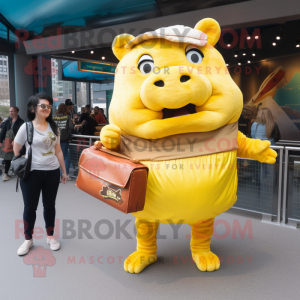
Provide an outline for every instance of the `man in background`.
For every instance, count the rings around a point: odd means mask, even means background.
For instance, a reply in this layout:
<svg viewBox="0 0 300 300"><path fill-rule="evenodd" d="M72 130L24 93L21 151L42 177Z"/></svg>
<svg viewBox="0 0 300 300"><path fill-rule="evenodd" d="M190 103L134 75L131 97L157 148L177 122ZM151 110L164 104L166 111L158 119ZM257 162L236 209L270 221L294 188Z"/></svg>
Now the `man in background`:
<svg viewBox="0 0 300 300"><path fill-rule="evenodd" d="M105 118L100 109L98 106L95 106L94 109L95 120L97 121L97 124L106 124L106 122Z"/></svg>
<svg viewBox="0 0 300 300"><path fill-rule="evenodd" d="M72 99L66 99L65 102L66 108L67 106L67 111L73 121L74 121L74 110L73 112L74 105L71 100Z"/></svg>
<svg viewBox="0 0 300 300"><path fill-rule="evenodd" d="M75 129L81 127L82 129L82 134L87 135L92 135L94 134L96 130L97 122L90 116L91 112L91 104L90 106L89 104L85 106L85 113L82 113L79 120L79 124L77 125L75 125Z"/></svg>

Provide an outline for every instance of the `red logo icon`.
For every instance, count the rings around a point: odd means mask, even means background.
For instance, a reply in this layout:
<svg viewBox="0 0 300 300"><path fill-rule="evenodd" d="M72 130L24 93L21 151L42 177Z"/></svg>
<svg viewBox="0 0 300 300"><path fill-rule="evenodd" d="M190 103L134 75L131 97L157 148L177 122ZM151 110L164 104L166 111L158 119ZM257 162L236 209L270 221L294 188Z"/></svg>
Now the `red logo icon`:
<svg viewBox="0 0 300 300"><path fill-rule="evenodd" d="M40 246L33 250L30 250L28 254L24 257L24 263L28 265L32 265L33 269L33 277L46 277L46 270L47 266L53 266L56 262L56 258L52 255L52 251L43 247Z"/></svg>

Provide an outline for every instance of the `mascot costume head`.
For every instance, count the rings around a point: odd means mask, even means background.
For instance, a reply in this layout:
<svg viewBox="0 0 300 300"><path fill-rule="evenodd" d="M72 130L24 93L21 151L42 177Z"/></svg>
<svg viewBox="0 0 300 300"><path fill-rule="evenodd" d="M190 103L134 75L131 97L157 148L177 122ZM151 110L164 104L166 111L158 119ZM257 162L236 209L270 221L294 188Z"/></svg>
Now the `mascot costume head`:
<svg viewBox="0 0 300 300"><path fill-rule="evenodd" d="M236 157L256 159L261 162L275 163L276 152L269 148L270 142L246 138L236 127L243 107L242 93L230 76L222 56L214 47L219 39L221 31L218 23L212 19L203 19L192 28L178 25L159 29L152 32L147 32L136 37L126 34L115 37L112 48L115 55L120 61L117 68L113 96L109 110L110 124L103 128L100 135L101 142L106 148L134 157L149 168L145 205L144 210L132 214L136 217L137 237L137 250L127 257L124 263L124 270L131 273L140 273L143 269L157 260L156 232L160 223L170 224L187 223L191 226L191 240L190 244L193 260L200 271L212 271L220 269L220 262L218 256L211 252L210 247L214 218L231 207L236 201L237 182ZM151 141L160 147L158 152L147 150L128 153L122 142L127 139L134 143L136 138L140 141Z"/></svg>

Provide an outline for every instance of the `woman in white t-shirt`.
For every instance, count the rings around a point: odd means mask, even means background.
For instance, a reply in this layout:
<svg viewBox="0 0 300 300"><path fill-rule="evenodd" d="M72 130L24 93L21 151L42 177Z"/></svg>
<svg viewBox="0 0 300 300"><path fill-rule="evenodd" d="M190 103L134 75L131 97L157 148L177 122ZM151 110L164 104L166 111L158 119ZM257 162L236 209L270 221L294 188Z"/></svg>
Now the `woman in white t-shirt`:
<svg viewBox="0 0 300 300"><path fill-rule="evenodd" d="M54 239L55 209L55 202L60 179L60 167L62 171L61 181L66 184L67 178L63 155L60 145L60 134L56 124L52 119L51 110L53 103L52 97L44 93L40 93L30 97L27 106L27 116L29 121L32 121L34 129L32 147L32 156L31 171L26 179L19 182L21 187L24 203L24 211L23 215L25 240L18 250L18 255L25 255L33 245L32 237L36 216L36 211L38 204L41 191L42 196L47 237L47 242L50 246L51 250L60 250L60 243ZM22 124L14 140L14 154L18 156L24 143L26 147L26 158L28 155L29 146L27 139L26 124Z"/></svg>

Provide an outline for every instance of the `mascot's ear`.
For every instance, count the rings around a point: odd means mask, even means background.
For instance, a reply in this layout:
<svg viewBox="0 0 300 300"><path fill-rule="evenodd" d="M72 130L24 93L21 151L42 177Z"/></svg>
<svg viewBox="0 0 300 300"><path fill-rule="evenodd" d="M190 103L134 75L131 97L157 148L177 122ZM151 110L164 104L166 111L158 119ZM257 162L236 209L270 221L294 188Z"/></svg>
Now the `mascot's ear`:
<svg viewBox="0 0 300 300"><path fill-rule="evenodd" d="M208 44L211 44L209 45L214 46L218 41L220 37L221 31L219 24L216 20L210 18L206 18L201 20L195 25L194 29L200 30L208 35Z"/></svg>
<svg viewBox="0 0 300 300"><path fill-rule="evenodd" d="M130 50L125 49L125 45L126 45L128 41L132 40L135 37L129 34L125 33L115 37L113 42L112 45L112 50L115 56L120 60L127 54Z"/></svg>

